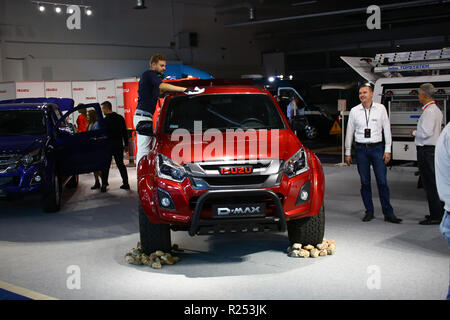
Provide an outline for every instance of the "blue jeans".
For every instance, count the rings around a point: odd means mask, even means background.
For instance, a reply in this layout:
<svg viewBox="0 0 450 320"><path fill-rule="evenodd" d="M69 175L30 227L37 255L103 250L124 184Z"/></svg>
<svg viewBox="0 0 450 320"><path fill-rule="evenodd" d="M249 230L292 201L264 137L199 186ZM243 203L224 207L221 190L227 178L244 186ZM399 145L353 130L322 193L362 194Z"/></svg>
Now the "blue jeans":
<svg viewBox="0 0 450 320"><path fill-rule="evenodd" d="M365 208L367 213L372 214L374 213L374 208L372 200L371 181L371 177L370 166L374 167L373 168L377 184L382 211L384 216L393 216L393 209L390 203L390 194L386 176L387 172L387 169L383 159L384 151L384 145L382 144L368 147L364 145L358 145L357 143L355 148L356 154L356 160L361 182L361 189L360 191Z"/></svg>
<svg viewBox="0 0 450 320"><path fill-rule="evenodd" d="M449 246L450 246L450 217L448 213L444 213L440 226L440 232L443 234L447 241ZM446 300L450 300L450 282L449 284L449 288Z"/></svg>

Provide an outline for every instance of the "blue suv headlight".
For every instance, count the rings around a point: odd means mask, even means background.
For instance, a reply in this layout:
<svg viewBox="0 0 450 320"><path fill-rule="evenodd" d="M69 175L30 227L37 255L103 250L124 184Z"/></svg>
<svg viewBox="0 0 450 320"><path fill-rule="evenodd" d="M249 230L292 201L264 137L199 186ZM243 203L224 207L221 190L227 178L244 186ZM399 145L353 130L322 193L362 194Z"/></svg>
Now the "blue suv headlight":
<svg viewBox="0 0 450 320"><path fill-rule="evenodd" d="M31 152L24 156L18 161L22 162L20 163L26 166L30 166L40 162L43 161L44 155L42 147Z"/></svg>

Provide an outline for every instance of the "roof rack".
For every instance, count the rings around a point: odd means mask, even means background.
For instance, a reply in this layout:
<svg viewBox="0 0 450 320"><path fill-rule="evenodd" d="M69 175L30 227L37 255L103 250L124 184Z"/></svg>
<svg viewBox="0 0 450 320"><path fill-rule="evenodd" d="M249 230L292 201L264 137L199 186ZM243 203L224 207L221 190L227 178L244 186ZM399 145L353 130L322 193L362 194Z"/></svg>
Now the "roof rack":
<svg viewBox="0 0 450 320"><path fill-rule="evenodd" d="M438 74L440 70L450 69L450 47L437 50L431 50L415 51L390 53L377 54L372 62L376 64L373 71L374 73L397 72L409 72L413 71L417 72L434 70L433 71Z"/></svg>

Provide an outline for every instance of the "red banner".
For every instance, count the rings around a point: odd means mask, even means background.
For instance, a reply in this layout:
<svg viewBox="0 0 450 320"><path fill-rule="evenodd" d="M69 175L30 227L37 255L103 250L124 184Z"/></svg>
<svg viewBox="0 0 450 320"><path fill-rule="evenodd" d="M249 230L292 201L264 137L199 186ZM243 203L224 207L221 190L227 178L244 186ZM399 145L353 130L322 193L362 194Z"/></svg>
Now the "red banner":
<svg viewBox="0 0 450 320"><path fill-rule="evenodd" d="M138 96L138 86L139 82L124 82L123 85L124 107L124 116L127 128L130 130L134 130L133 119L135 111L137 106Z"/></svg>

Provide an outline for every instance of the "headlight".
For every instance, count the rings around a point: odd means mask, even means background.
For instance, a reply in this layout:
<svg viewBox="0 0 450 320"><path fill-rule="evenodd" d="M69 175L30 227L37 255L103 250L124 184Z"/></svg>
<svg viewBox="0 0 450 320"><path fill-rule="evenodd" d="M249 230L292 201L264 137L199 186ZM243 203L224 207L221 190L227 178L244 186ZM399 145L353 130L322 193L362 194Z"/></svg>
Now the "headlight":
<svg viewBox="0 0 450 320"><path fill-rule="evenodd" d="M303 148L298 151L282 165L282 169L284 174L288 177L291 178L300 174L307 171L309 169L308 164L308 162L305 150Z"/></svg>
<svg viewBox="0 0 450 320"><path fill-rule="evenodd" d="M178 182L183 182L186 177L186 172L184 168L179 164L175 162L169 158L161 154L158 154L157 159L157 175L158 177Z"/></svg>
<svg viewBox="0 0 450 320"><path fill-rule="evenodd" d="M40 148L35 150L34 151L29 153L21 158L20 161L22 164L26 166L30 166L42 161L43 159L43 150L44 149Z"/></svg>

